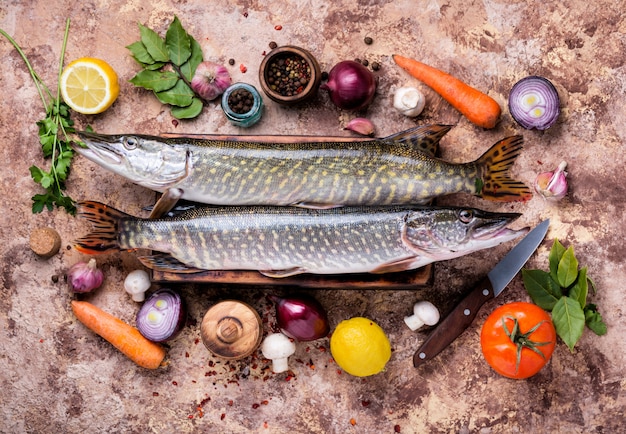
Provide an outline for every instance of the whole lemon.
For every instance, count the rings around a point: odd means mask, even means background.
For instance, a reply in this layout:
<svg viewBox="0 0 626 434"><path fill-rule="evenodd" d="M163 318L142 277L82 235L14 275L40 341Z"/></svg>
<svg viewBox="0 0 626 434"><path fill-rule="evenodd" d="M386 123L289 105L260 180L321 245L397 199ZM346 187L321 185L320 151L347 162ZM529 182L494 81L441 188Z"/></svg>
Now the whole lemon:
<svg viewBox="0 0 626 434"><path fill-rule="evenodd" d="M345 372L358 377L363 377L373 375L382 371L391 357L391 348L390 343L383 329L372 320L362 317L354 317L338 324L330 339L330 350L335 361Z"/></svg>

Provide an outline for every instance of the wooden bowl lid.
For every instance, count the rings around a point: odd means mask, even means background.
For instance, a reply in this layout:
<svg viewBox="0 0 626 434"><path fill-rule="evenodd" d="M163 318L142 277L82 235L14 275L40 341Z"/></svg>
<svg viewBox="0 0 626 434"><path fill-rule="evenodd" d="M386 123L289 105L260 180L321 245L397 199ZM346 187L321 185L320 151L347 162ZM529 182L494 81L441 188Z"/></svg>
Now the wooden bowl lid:
<svg viewBox="0 0 626 434"><path fill-rule="evenodd" d="M250 306L243 302L232 300L227 300L216 304L207 311L201 324L201 336L204 344L210 352L217 356L228 359L238 359L246 357L253 353L261 343L262 337L262 327L260 315Z"/></svg>

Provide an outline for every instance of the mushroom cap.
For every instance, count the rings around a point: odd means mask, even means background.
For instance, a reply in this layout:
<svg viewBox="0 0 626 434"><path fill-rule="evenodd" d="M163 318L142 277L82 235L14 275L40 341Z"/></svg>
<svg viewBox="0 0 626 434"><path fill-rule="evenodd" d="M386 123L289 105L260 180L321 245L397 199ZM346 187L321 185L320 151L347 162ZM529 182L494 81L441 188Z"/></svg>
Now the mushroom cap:
<svg viewBox="0 0 626 434"><path fill-rule="evenodd" d="M269 359L285 358L295 353L296 347L294 343L288 337L281 333L274 333L267 336L264 340L262 344L261 350L264 356Z"/></svg>
<svg viewBox="0 0 626 434"><path fill-rule="evenodd" d="M427 301L422 301L414 304L414 314L420 318L425 324L431 326L437 323L440 319L440 315L438 310L431 302Z"/></svg>

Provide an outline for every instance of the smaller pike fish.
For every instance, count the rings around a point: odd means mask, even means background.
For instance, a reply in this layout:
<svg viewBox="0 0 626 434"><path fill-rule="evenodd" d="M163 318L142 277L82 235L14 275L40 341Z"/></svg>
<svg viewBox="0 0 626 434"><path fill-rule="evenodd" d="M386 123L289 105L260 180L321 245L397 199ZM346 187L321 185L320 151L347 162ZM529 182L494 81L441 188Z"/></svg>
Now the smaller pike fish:
<svg viewBox="0 0 626 434"><path fill-rule="evenodd" d="M421 204L439 196L457 193L469 193L493 201L524 201L532 196L530 189L521 182L509 177L509 170L522 149L522 136L512 136L499 141L473 163L451 163L434 157L439 141L452 127L445 125L424 125L385 138L355 141L339 138L327 138L323 141L313 141L295 137L289 143L279 136L265 136L262 142L249 141L245 136L235 140L223 140L200 137L181 137L169 138L139 135L107 135L84 132L77 133L87 147L74 146L76 152L107 169L145 187L162 192L174 187L183 191L183 199L201 203L219 205L296 205L309 208L326 208L345 206Z"/></svg>
<svg viewBox="0 0 626 434"><path fill-rule="evenodd" d="M516 213L493 213L470 208L440 207L351 207L316 210L293 207L204 207L188 210L176 216L160 219L144 219L133 217L98 202L84 201L77 204L78 215L93 222L95 231L74 242L76 249L89 255L124 249L149 249L163 253L139 258L148 268L181 273L209 270L256 270L267 276L278 278L300 274L385 273L415 269L432 262L455 258L511 240L527 232L528 228L512 230L505 227L521 215Z"/></svg>

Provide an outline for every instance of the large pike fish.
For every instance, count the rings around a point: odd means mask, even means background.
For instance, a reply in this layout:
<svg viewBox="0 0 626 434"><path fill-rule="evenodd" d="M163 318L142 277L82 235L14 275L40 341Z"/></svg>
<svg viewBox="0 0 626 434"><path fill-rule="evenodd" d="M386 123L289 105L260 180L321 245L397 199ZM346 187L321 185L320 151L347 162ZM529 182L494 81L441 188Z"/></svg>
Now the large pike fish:
<svg viewBox="0 0 626 434"><path fill-rule="evenodd" d="M175 216L161 219L145 219L133 217L98 202L85 201L77 203L78 215L94 223L94 232L75 241L75 247L83 253L94 254L126 249L148 249L162 253L138 258L149 268L177 273L194 272L202 270L256 270L269 277L285 277L303 273L326 274L395 272L414 269L432 262L455 258L511 240L527 232L528 228L513 230L505 227L521 215L514 213L493 213L470 208L406 206L380 207L347 207L319 210L291 207L199 207Z"/></svg>
<svg viewBox="0 0 626 434"><path fill-rule="evenodd" d="M77 133L87 147L75 146L77 152L101 166L138 184L159 192L174 188L182 189L184 199L200 203L220 205L295 205L311 208L328 208L340 206L422 204L435 197L455 193L469 193L493 201L525 201L533 195L526 185L509 177L509 170L522 149L522 136L512 136L499 141L474 162L455 164L433 157L439 141L452 127L444 125L425 125L380 139L315 142L305 141L294 143L276 142L272 143L246 141L245 136L237 140L216 140L194 137L167 138L141 135L107 135L85 132Z"/></svg>

